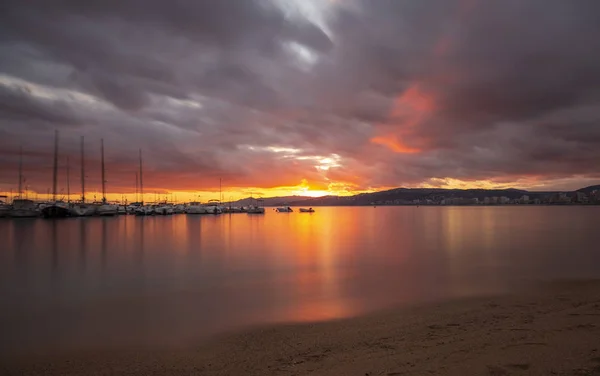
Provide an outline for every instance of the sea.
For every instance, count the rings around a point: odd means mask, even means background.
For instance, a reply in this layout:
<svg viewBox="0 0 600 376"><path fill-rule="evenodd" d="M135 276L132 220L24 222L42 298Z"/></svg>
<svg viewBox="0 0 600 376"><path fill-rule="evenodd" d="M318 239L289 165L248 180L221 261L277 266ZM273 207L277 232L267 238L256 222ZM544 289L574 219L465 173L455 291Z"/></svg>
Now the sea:
<svg viewBox="0 0 600 376"><path fill-rule="evenodd" d="M278 213L268 207L264 215L235 214L138 217L130 216L53 219L0 219L0 354L21 354L143 346L165 347L194 344L216 336L255 327L283 323L301 323L348 318L395 307L493 294L513 292L540 281L563 279L600 278L600 206L538 206L454 207L401 206L395 207L318 207L314 213Z"/></svg>

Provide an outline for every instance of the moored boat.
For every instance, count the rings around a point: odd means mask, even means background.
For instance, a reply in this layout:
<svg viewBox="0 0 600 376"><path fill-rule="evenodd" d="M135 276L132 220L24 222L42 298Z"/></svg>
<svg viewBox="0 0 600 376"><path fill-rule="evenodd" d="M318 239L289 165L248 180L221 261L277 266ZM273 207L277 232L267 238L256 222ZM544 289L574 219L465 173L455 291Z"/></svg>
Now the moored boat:
<svg viewBox="0 0 600 376"><path fill-rule="evenodd" d="M137 216L146 216L155 215L154 210L151 206L145 205L141 205L136 208L135 207L134 214Z"/></svg>
<svg viewBox="0 0 600 376"><path fill-rule="evenodd" d="M16 218L39 217L40 213L34 201L27 199L15 199L12 203L12 208L10 211L10 216Z"/></svg>
<svg viewBox="0 0 600 376"><path fill-rule="evenodd" d="M312 208L301 208L300 207L299 212L306 213L312 213L316 211Z"/></svg>
<svg viewBox="0 0 600 376"><path fill-rule="evenodd" d="M218 200L209 200L207 204L203 206L206 208L205 209L208 214L219 214L223 213L223 208Z"/></svg>
<svg viewBox="0 0 600 376"><path fill-rule="evenodd" d="M174 210L172 206L170 205L165 204L163 205L157 205L154 209L154 213L157 215L170 215L174 214Z"/></svg>
<svg viewBox="0 0 600 376"><path fill-rule="evenodd" d="M247 208L246 211L249 214L264 214L265 212L265 211L264 207L252 206L251 206Z"/></svg>
<svg viewBox="0 0 600 376"><path fill-rule="evenodd" d="M45 218L65 218L71 216L71 211L69 207L65 202L57 201L51 204L44 207L41 211L42 216Z"/></svg>
<svg viewBox="0 0 600 376"><path fill-rule="evenodd" d="M276 208L276 211L279 212L293 212L293 209L291 207L287 206L285 207L280 207Z"/></svg>
<svg viewBox="0 0 600 376"><path fill-rule="evenodd" d="M198 202L191 202L187 207L185 212L187 213L185 214L208 214L206 207L202 205Z"/></svg>
<svg viewBox="0 0 600 376"><path fill-rule="evenodd" d="M10 216L10 214L11 206L7 204L4 200L6 200L7 196L0 196L0 218Z"/></svg>
<svg viewBox="0 0 600 376"><path fill-rule="evenodd" d="M114 216L118 214L118 206L104 202L99 204L96 208L96 215L103 216Z"/></svg>
<svg viewBox="0 0 600 376"><path fill-rule="evenodd" d="M87 216L91 216L95 214L97 208L95 205L82 203L74 203L76 204L71 204L69 208L72 217L73 216L78 217Z"/></svg>

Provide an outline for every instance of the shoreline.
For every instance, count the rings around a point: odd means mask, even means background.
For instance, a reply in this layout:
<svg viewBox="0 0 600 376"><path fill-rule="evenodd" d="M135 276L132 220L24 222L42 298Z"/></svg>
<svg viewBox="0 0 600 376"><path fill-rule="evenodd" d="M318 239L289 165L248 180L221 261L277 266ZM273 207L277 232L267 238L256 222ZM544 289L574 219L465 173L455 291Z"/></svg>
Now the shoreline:
<svg viewBox="0 0 600 376"><path fill-rule="evenodd" d="M200 344L162 349L138 348L24 357L3 360L0 375L153 375L305 375L432 375L600 375L600 280L577 281L553 281L515 294L478 298L470 298L389 310L355 318L308 324L277 324L219 336Z"/></svg>

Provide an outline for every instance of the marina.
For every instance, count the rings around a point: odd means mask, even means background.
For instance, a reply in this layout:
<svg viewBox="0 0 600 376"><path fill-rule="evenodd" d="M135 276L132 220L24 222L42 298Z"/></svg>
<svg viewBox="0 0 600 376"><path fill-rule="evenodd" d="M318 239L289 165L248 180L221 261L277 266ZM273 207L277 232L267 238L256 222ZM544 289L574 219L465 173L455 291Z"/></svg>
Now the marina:
<svg viewBox="0 0 600 376"><path fill-rule="evenodd" d="M167 216L179 214L200 215L212 215L242 213L253 214L266 214L260 198L250 198L250 204L242 206L235 206L230 203L223 203L222 200L212 199L205 202L194 201L182 203L169 201L166 197L163 201L144 202L143 167L142 150L138 149L139 171L135 171L135 194L139 201L129 203L125 200L118 202L107 200L107 173L105 165L105 157L104 140L100 138L101 184L101 200L90 202L86 199L85 140L83 135L80 139L81 199L76 201L71 201L70 182L70 166L68 156L66 160L66 199L60 196L58 189L59 169L59 132L55 130L52 177L52 191L51 198L46 200L33 200L23 194L23 147L19 149L18 191L16 196L10 197L6 195L0 196L0 218L34 218L39 217L49 219L56 218L100 216L105 217L124 215L147 216ZM222 197L221 186L221 181L219 178L219 197ZM290 213L292 208L286 207Z"/></svg>

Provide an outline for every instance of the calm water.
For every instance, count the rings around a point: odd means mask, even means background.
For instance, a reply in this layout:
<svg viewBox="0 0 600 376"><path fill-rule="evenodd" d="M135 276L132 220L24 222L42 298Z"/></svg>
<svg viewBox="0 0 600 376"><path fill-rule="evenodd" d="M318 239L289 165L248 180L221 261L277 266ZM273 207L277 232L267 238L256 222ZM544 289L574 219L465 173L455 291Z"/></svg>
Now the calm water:
<svg viewBox="0 0 600 376"><path fill-rule="evenodd" d="M121 345L173 345L256 324L323 320L353 316L399 304L499 292L517 288L526 280L600 276L600 207L366 207L362 208L317 208L316 214L267 212L263 217L240 214L215 216L125 217L52 220L0 220L0 348L1 352L98 347Z"/></svg>

